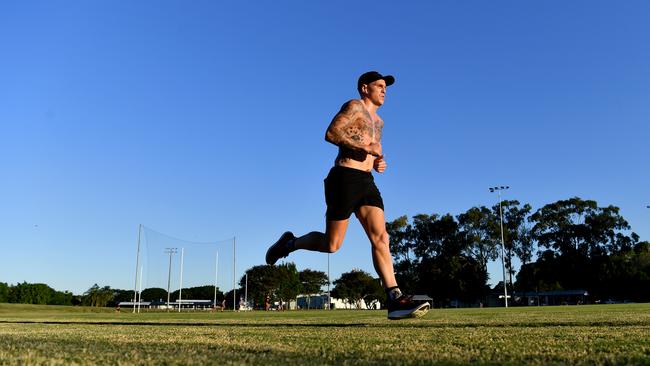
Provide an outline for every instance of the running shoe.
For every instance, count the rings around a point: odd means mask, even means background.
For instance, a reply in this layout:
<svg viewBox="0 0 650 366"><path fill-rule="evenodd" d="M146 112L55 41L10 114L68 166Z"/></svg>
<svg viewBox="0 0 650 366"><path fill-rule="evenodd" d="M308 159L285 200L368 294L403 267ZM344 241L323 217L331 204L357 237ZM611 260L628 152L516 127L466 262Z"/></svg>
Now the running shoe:
<svg viewBox="0 0 650 366"><path fill-rule="evenodd" d="M291 251L289 248L288 244L290 240L297 239L291 232L287 231L281 235L277 242L270 246L266 254L266 263L269 265L273 265L281 258L287 257Z"/></svg>
<svg viewBox="0 0 650 366"><path fill-rule="evenodd" d="M414 302L412 296L403 295L396 299L388 302L388 319L392 320L396 320L408 318L417 318L421 317L427 313L430 307L429 302Z"/></svg>

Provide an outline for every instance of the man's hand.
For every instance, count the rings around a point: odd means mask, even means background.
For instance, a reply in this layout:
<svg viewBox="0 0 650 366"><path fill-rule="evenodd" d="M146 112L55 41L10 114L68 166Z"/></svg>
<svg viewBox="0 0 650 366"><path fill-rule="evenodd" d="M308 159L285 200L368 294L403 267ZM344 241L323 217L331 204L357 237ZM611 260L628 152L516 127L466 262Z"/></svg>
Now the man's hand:
<svg viewBox="0 0 650 366"><path fill-rule="evenodd" d="M374 160L373 167L378 173L383 173L386 169L387 165L384 159L384 157L385 156L381 155Z"/></svg>
<svg viewBox="0 0 650 366"><path fill-rule="evenodd" d="M367 150L368 154L378 157L382 156L382 147L381 143L376 143L372 142L374 143L370 143Z"/></svg>

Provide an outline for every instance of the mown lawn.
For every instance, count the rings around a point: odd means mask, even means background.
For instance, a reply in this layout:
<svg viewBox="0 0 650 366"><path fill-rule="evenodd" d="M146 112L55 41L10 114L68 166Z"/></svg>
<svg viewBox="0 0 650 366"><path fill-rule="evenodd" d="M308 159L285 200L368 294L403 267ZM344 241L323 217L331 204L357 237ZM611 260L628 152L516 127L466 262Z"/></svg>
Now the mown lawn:
<svg viewBox="0 0 650 366"><path fill-rule="evenodd" d="M521 364L544 365L550 364L605 365L650 364L650 304L514 308L454 309L433 309L423 319L388 321L384 311L324 311L224 313L117 313L111 309L100 309L0 304L0 365L46 364L50 365L79 364L210 364L221 365L244 364L285 365L309 364L338 365L396 365Z"/></svg>

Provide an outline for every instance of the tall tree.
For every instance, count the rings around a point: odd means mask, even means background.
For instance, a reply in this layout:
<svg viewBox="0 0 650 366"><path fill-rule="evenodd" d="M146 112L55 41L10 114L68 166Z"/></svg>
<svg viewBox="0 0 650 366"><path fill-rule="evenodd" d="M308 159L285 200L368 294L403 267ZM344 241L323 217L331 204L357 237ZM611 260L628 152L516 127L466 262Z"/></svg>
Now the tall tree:
<svg viewBox="0 0 650 366"><path fill-rule="evenodd" d="M133 290L131 289L127 290L121 289L114 289L113 292L114 293L112 301L109 304L109 306L115 306L121 302L129 302L133 301ZM166 293L164 298L166 299Z"/></svg>
<svg viewBox="0 0 650 366"><path fill-rule="evenodd" d="M274 296L278 289L281 278L281 274L277 266L263 265L260 265L249 268L246 272L248 276L248 294L250 299L257 304L263 304L266 296ZM245 286L245 278L243 275L239 282L240 287Z"/></svg>
<svg viewBox="0 0 650 366"><path fill-rule="evenodd" d="M279 280L279 285L276 291L276 295L281 299L286 302L293 300L302 292L302 286L298 272L294 263L285 263L281 265L276 266L279 272L280 282Z"/></svg>
<svg viewBox="0 0 650 366"><path fill-rule="evenodd" d="M328 281L327 275L325 272L312 270L310 269L306 269L299 272L299 279L301 283L303 291L308 297L308 308L310 308L311 294L320 293L323 286L327 285Z"/></svg>
<svg viewBox="0 0 650 366"><path fill-rule="evenodd" d="M379 291L383 291L378 281L377 281L366 272L358 269L352 269L354 270L342 274L340 278L334 281L334 287L332 291L332 296L337 298L344 299L351 305L358 309L361 308L361 301L364 300L367 306L371 299L375 299L378 297L377 292Z"/></svg>
<svg viewBox="0 0 650 366"><path fill-rule="evenodd" d="M455 299L467 302L473 302L482 298L486 292L487 271L486 264L472 257L472 246L477 241L476 234L491 242L492 228L488 227L491 221L489 209L477 209L462 217L465 228L477 229L473 232L461 231L461 224L451 215L417 215L413 217L413 224L409 225L403 217L387 226L390 235L398 237L392 244L403 248L396 257L396 268L400 269L405 260L405 252L409 254L408 265L410 269L408 279L410 280L408 292L415 293L426 293L433 297L441 305ZM403 287L402 279L397 275L401 287Z"/></svg>
<svg viewBox="0 0 650 366"><path fill-rule="evenodd" d="M513 250L515 255L519 258L522 263L522 266L528 264L532 260L535 253L536 243L532 234L532 225L530 222L529 217L527 217L525 222L519 227L517 236L518 240L514 244Z"/></svg>
<svg viewBox="0 0 650 366"><path fill-rule="evenodd" d="M96 284L95 284L85 292L83 297L83 301L84 305L96 307L103 307L107 306L109 302L113 299L114 293L112 289L108 286L100 287Z"/></svg>
<svg viewBox="0 0 650 366"><path fill-rule="evenodd" d="M531 222L533 222L532 235L541 247L555 250L564 255L588 257L613 253L622 249L630 248L638 241L638 237L634 232L629 237L622 232L627 230L631 227L619 213L619 208L614 206L598 207L597 202L592 200L582 200L579 196L566 200L562 200L544 206L535 212L531 217Z"/></svg>
<svg viewBox="0 0 650 366"><path fill-rule="evenodd" d="M303 290L306 293L312 293L310 294L320 293L323 286L327 285L328 281L327 275L325 272L312 270L310 269L306 269L299 272L299 278L302 285Z"/></svg>
<svg viewBox="0 0 650 366"><path fill-rule="evenodd" d="M530 291L535 292L561 290L564 289L563 284L566 271L557 253L552 250L546 250L540 253L536 261L532 263L528 263L522 266L516 277L516 287L521 291ZM569 289L576 289L574 288L566 288Z"/></svg>
<svg viewBox="0 0 650 366"><path fill-rule="evenodd" d="M445 238L444 234L441 235L442 226L448 226L446 225L441 225L439 215L435 214L429 215L421 214L413 216L412 232L410 238L413 242L412 244L414 253L419 259L423 259L435 257L443 251L443 242Z"/></svg>
<svg viewBox="0 0 650 366"><path fill-rule="evenodd" d="M545 289L586 289L595 299L604 299L608 296L630 298L645 286L642 279L650 277L650 273L636 270L644 267L639 260L643 255L637 256L636 248L642 248L638 235L629 232L630 228L615 206L600 207L596 202L575 197L543 206L531 216L532 227L531 237L538 242L539 247L545 249L539 256L536 262L522 267L517 279L526 290ZM627 286L632 283L636 284L634 291Z"/></svg>
<svg viewBox="0 0 650 366"><path fill-rule="evenodd" d="M0 282L0 303L4 303L9 302L9 287L7 283Z"/></svg>
<svg viewBox="0 0 650 366"><path fill-rule="evenodd" d="M394 260L394 271L398 282L402 290L409 293L413 293L416 288L417 281L416 269L418 260L413 251L414 241L412 237L413 233L413 228L408 222L407 216L402 216L392 221L386 223L386 228L389 235L390 250Z"/></svg>
<svg viewBox="0 0 650 366"><path fill-rule="evenodd" d="M17 284L10 289L9 301L14 303L35 304L40 304L44 305L50 303L55 291L47 285L41 283L33 284L25 282Z"/></svg>
<svg viewBox="0 0 650 366"><path fill-rule="evenodd" d="M74 295L70 292L66 291L60 292L62 291L55 291L53 290L50 298L48 302L48 305L72 305L73 297Z"/></svg>
<svg viewBox="0 0 650 366"><path fill-rule="evenodd" d="M183 298L188 299L213 300L215 291L214 285L204 285L202 286L198 286L186 288L183 289ZM221 291L217 287L217 296L222 295Z"/></svg>
<svg viewBox="0 0 650 366"><path fill-rule="evenodd" d="M372 283L367 284L369 287L368 292L364 298L364 300L369 307L373 302L377 301L383 309L386 305L387 297L384 289L379 278L374 278Z"/></svg>
<svg viewBox="0 0 650 366"><path fill-rule="evenodd" d="M494 221L495 217L487 207L482 206L480 207L474 207L462 214L458 215L459 228L463 233L467 245L465 254L475 259L487 273L487 265L488 261L495 260L499 257L498 242L494 237L493 233Z"/></svg>
<svg viewBox="0 0 650 366"><path fill-rule="evenodd" d="M525 263L531 259L530 252L532 252L532 246L533 242L529 233L530 231L526 225L528 216L531 210L531 206L527 203L520 207L520 202L516 200L506 200L501 203L503 214L504 245L506 254L505 263L506 268L509 275L509 283L512 284L512 277L515 272L512 262L512 258L516 255L521 254L520 258ZM496 215L499 209L498 205L493 206L493 211Z"/></svg>
<svg viewBox="0 0 650 366"><path fill-rule="evenodd" d="M141 296L142 301L162 301L167 302L167 290L162 288L147 288L142 291ZM177 298L177 294L175 298L171 293L170 296L170 301L175 301Z"/></svg>

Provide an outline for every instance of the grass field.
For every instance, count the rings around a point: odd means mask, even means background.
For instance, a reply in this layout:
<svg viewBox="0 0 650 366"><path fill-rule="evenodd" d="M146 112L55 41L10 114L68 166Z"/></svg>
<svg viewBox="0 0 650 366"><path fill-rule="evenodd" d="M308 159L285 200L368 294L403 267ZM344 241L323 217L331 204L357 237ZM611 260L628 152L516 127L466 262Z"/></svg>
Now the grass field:
<svg viewBox="0 0 650 366"><path fill-rule="evenodd" d="M222 365L245 364L284 365L453 365L470 363L475 365L520 364L543 365L552 364L599 365L650 364L650 304L513 308L455 309L433 309L424 318L389 322L384 311L312 311L235 313L231 312L159 313L132 314L127 312L118 313L111 309L0 304L0 365L44 364L49 365L90 364L207 364Z"/></svg>

